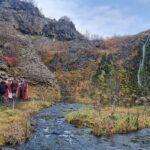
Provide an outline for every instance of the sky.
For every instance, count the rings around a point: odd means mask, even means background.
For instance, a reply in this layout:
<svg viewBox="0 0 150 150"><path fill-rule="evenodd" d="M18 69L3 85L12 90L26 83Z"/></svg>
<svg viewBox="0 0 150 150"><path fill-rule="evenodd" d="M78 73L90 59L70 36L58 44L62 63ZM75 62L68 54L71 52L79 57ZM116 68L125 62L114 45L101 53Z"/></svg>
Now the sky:
<svg viewBox="0 0 150 150"><path fill-rule="evenodd" d="M84 34L87 30L90 34L95 34L100 36L101 37L110 37L116 35L130 35L134 34L150 29L150 0L36 0L38 6L42 11L42 12L45 16L50 18L53 19L58 19L62 17L63 16L68 16L74 23L78 31Z"/></svg>

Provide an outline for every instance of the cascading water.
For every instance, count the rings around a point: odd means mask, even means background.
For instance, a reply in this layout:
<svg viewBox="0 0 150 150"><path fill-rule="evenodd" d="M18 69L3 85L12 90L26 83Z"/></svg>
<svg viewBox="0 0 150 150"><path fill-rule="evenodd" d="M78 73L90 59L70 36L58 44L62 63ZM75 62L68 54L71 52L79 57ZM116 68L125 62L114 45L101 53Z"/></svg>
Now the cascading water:
<svg viewBox="0 0 150 150"><path fill-rule="evenodd" d="M142 48L142 60L139 67L138 74L138 85L141 89L142 85L143 87L142 83L142 79L144 68L145 59L146 53L146 47L149 40L150 36L148 36L146 41Z"/></svg>

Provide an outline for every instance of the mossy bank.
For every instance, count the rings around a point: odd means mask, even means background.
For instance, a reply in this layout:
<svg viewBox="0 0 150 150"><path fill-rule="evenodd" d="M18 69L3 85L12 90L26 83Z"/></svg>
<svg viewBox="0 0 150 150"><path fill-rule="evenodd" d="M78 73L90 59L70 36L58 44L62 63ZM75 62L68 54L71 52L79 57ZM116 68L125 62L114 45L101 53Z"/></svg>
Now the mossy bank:
<svg viewBox="0 0 150 150"><path fill-rule="evenodd" d="M81 109L77 111L73 112L65 116L67 122L73 124L78 127L87 127L91 128L94 135L99 136L109 136L115 134L123 134L139 130L139 129L148 128L150 127L150 120L149 111L144 110L144 108L142 105L141 107L137 107L129 108L117 107L114 111L113 108L109 107L102 108L98 110L96 110L93 108L87 108Z"/></svg>

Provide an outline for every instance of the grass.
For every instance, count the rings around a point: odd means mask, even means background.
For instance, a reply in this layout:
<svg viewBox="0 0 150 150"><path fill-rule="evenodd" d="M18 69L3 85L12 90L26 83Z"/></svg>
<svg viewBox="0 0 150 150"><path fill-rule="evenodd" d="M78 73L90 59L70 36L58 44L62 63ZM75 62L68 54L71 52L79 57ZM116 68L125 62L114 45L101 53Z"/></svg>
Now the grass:
<svg viewBox="0 0 150 150"><path fill-rule="evenodd" d="M77 95L73 101L74 102L82 104L88 104L86 105L91 104L95 104L95 100L91 99L93 98L86 97L82 97L78 95L78 97Z"/></svg>
<svg viewBox="0 0 150 150"><path fill-rule="evenodd" d="M50 101L31 101L27 102L23 102L19 104L15 110L13 110L9 108L4 106L2 107L0 107L0 146L7 145L15 146L15 145L24 143L31 135L31 127L30 116L38 112L43 108L48 107L52 104Z"/></svg>
<svg viewBox="0 0 150 150"><path fill-rule="evenodd" d="M144 107L138 107L140 108L134 107L129 109L121 107L117 107L115 110L115 112L113 112L111 107L106 107L98 110L98 111L92 108L81 109L77 111L69 113L70 114L66 115L65 120L69 123L73 124L78 127L87 127L92 128L92 132L97 136L109 136L115 134L123 134L127 133L141 129L150 127L150 114L149 112L144 110Z"/></svg>
<svg viewBox="0 0 150 150"><path fill-rule="evenodd" d="M86 109L82 109L78 111L72 112L70 114L66 115L66 116L65 118L68 123L71 123L79 127L84 126L88 127L92 127L93 125L92 126L93 122L94 114L95 111L91 109L87 108Z"/></svg>
<svg viewBox="0 0 150 150"><path fill-rule="evenodd" d="M0 146L8 145L15 146L15 145L24 143L28 138L30 138L32 131L30 130L34 127L31 127L31 122L30 117L38 112L43 108L44 108L48 107L52 105L52 101L59 101L61 95L60 94L60 89L55 89L50 87L38 86L29 86L29 96L31 100L32 101L26 102L22 102L16 105L16 106L15 110L10 109L12 108L1 106L0 109Z"/></svg>

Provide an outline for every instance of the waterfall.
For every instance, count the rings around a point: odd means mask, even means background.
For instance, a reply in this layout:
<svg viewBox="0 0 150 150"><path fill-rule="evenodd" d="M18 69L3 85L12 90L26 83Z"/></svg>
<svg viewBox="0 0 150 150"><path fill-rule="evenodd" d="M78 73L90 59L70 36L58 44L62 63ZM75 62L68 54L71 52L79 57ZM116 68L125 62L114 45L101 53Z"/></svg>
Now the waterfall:
<svg viewBox="0 0 150 150"><path fill-rule="evenodd" d="M138 73L138 86L140 87L144 86L142 84L142 74L144 70L144 66L146 53L146 48L149 38L149 36L148 36L146 41L142 48L142 61L140 63Z"/></svg>

